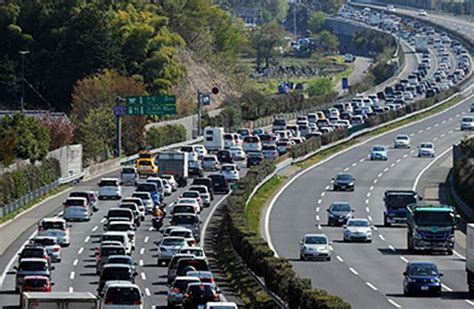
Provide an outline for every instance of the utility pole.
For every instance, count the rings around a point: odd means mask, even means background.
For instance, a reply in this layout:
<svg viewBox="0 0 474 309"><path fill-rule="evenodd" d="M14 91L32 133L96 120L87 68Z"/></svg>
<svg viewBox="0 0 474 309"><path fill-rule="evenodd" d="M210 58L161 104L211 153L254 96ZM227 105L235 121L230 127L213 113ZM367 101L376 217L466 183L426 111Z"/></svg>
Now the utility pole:
<svg viewBox="0 0 474 309"><path fill-rule="evenodd" d="M30 52L26 50L27 51L19 51L20 54L22 59L22 93L20 101L20 109L23 113L24 110L24 106L25 90L25 55L29 54Z"/></svg>
<svg viewBox="0 0 474 309"><path fill-rule="evenodd" d="M298 0L294 0L293 5L293 28L294 32L295 40L297 40L297 30L296 13L296 1Z"/></svg>
<svg viewBox="0 0 474 309"><path fill-rule="evenodd" d="M125 107L120 104L125 101L125 99L121 97L117 97L115 100L116 104L114 111L116 118L116 134L115 157L119 158L121 155L121 116L123 116L125 112L124 108Z"/></svg>
<svg viewBox="0 0 474 309"><path fill-rule="evenodd" d="M201 135L202 117L202 103L201 105L202 98L202 94L200 90L198 90L197 93L198 114L198 123L197 132L197 136L199 136Z"/></svg>

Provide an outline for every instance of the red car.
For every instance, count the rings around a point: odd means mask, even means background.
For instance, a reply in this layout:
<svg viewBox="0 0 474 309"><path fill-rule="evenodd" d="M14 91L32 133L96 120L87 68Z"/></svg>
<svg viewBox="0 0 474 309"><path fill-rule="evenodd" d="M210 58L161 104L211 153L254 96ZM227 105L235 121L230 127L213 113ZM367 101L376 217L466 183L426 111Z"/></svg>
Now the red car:
<svg viewBox="0 0 474 309"><path fill-rule="evenodd" d="M50 292L52 291L52 287L55 283L52 283L48 277L42 276L25 276L22 283L20 295L20 308L22 305L22 296L23 292Z"/></svg>

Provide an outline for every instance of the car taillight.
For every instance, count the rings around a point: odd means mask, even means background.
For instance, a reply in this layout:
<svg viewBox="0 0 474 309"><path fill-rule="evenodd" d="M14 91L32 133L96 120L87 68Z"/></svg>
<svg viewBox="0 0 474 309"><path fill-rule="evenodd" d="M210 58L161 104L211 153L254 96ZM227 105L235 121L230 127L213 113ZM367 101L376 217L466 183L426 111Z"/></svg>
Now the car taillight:
<svg viewBox="0 0 474 309"><path fill-rule="evenodd" d="M106 300L105 303L106 304L112 304L114 303L110 300Z"/></svg>
<svg viewBox="0 0 474 309"><path fill-rule="evenodd" d="M60 251L60 247L55 247L53 250L53 252L59 252Z"/></svg>
<svg viewBox="0 0 474 309"><path fill-rule="evenodd" d="M141 299L139 300L135 300L133 304L136 305L142 305L142 300Z"/></svg>
<svg viewBox="0 0 474 309"><path fill-rule="evenodd" d="M43 258L49 260L49 256L48 255L44 255L46 256L43 256Z"/></svg>
<svg viewBox="0 0 474 309"><path fill-rule="evenodd" d="M176 288L174 290L173 288L170 292L170 293L175 294L179 294L180 292L180 290Z"/></svg>

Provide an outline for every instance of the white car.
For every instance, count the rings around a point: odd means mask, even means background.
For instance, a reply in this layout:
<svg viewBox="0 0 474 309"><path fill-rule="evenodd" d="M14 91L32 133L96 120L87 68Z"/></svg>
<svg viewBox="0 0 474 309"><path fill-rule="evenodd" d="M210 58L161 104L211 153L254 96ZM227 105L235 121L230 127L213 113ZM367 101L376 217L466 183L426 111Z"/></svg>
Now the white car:
<svg viewBox="0 0 474 309"><path fill-rule="evenodd" d="M142 200L143 199L141 199L137 197L129 197L122 200L122 203L132 203L136 204L138 208L139 214L141 221L143 221L145 220L146 210L145 206Z"/></svg>
<svg viewBox="0 0 474 309"><path fill-rule="evenodd" d="M235 302L207 302L205 308L203 309L236 309L238 308Z"/></svg>
<svg viewBox="0 0 474 309"><path fill-rule="evenodd" d="M460 126L461 131L466 130L473 130L474 128L474 116L464 116L461 121L461 128Z"/></svg>
<svg viewBox="0 0 474 309"><path fill-rule="evenodd" d="M404 134L400 134L396 136L394 140L394 148L410 148L410 138L408 135Z"/></svg>
<svg viewBox="0 0 474 309"><path fill-rule="evenodd" d="M366 219L349 219L344 227L343 232L343 237L344 241L363 241L372 242L372 229L368 220Z"/></svg>
<svg viewBox="0 0 474 309"><path fill-rule="evenodd" d="M182 254L191 254L197 257L201 257L206 258L205 252L204 252L203 248L194 246L192 247L184 247L180 249L179 253Z"/></svg>
<svg viewBox="0 0 474 309"><path fill-rule="evenodd" d="M168 237L163 238L159 243L155 242L158 246L158 265L160 266L163 262L168 263L171 259L174 254L178 253L180 249L187 246L187 240L182 237Z"/></svg>
<svg viewBox="0 0 474 309"><path fill-rule="evenodd" d="M38 236L30 240L30 243L36 245L41 246L45 248L52 262L60 262L62 258L61 257L61 247L58 243L56 238L54 237L42 236Z"/></svg>
<svg viewBox="0 0 474 309"><path fill-rule="evenodd" d="M178 186L178 184L174 176L175 175L162 174L160 177L163 179L167 180L168 182L171 186L173 192L175 192L177 190Z"/></svg>
<svg viewBox="0 0 474 309"><path fill-rule="evenodd" d="M120 181L116 178L102 178L100 182L98 184L99 187L98 196L99 199L106 199L110 198L115 199L121 199L122 192L121 191Z"/></svg>
<svg viewBox="0 0 474 309"><path fill-rule="evenodd" d="M198 199L192 198L181 198L173 205L191 205L195 207L198 214L201 210L201 205Z"/></svg>
<svg viewBox="0 0 474 309"><path fill-rule="evenodd" d="M239 181L240 179L239 171L236 165L234 164L223 164L221 168L221 174L224 175L225 179L229 181Z"/></svg>
<svg viewBox="0 0 474 309"><path fill-rule="evenodd" d="M220 165L219 161L216 155L205 155L203 158L202 163L202 167L204 171L215 171L219 170L220 166Z"/></svg>
<svg viewBox="0 0 474 309"><path fill-rule="evenodd" d="M63 218L69 221L89 221L91 217L92 213L92 207L88 203L87 199L83 197L69 197L63 204Z"/></svg>
<svg viewBox="0 0 474 309"><path fill-rule="evenodd" d="M194 148L198 155L198 159L202 159L206 154L207 156L207 151L205 147L203 146L205 145L194 145Z"/></svg>
<svg viewBox="0 0 474 309"><path fill-rule="evenodd" d="M169 183L168 180L164 179L163 178L164 192L165 196L167 196L171 195L173 191L172 187Z"/></svg>
<svg viewBox="0 0 474 309"><path fill-rule="evenodd" d="M208 207L210 206L211 202L211 196L207 186L203 185L193 185L187 190L191 191L195 191L199 192L203 205L203 206Z"/></svg>
<svg viewBox="0 0 474 309"><path fill-rule="evenodd" d="M104 296L101 300L100 308L103 309L144 309L144 304L143 299L144 295L141 291L139 286L128 281L116 281L112 280L106 282L104 289Z"/></svg>
<svg viewBox="0 0 474 309"><path fill-rule="evenodd" d="M427 156L430 157L435 157L435 147L433 143L429 142L423 142L425 143L421 143L419 147L418 145L418 157L423 157Z"/></svg>
<svg viewBox="0 0 474 309"><path fill-rule="evenodd" d="M418 16L427 16L427 14L428 16L427 11L423 10L419 10L418 12Z"/></svg>
<svg viewBox="0 0 474 309"><path fill-rule="evenodd" d="M128 221L113 221L104 226L104 230L106 229L107 232L123 232L127 233L131 247L131 249L135 249L135 240L136 230L137 230L133 223L132 223Z"/></svg>
<svg viewBox="0 0 474 309"><path fill-rule="evenodd" d="M329 246L329 241L327 236L323 234L306 234L300 242L300 260L315 259L319 259L329 261L331 260L331 256Z"/></svg>
<svg viewBox="0 0 474 309"><path fill-rule="evenodd" d="M65 219L55 217L53 218L43 218L38 225L38 236L46 236L55 237L58 243L62 246L70 246L70 230L68 225Z"/></svg>
<svg viewBox="0 0 474 309"><path fill-rule="evenodd" d="M188 198L195 199L198 201L200 209L199 208L199 212L200 212L204 205L204 202L199 191L186 191L181 195L180 199L183 198Z"/></svg>
<svg viewBox="0 0 474 309"><path fill-rule="evenodd" d="M231 153L233 160L237 161L241 161L246 159L246 154L243 150L242 146L241 146L235 145L237 146L232 146L228 149Z"/></svg>
<svg viewBox="0 0 474 309"><path fill-rule="evenodd" d="M151 213L153 209L154 205L154 203L150 193L148 192L135 192L132 194L132 198L140 198L145 208L145 212L147 213Z"/></svg>
<svg viewBox="0 0 474 309"><path fill-rule="evenodd" d="M168 236L171 237L182 237L186 239L188 247L189 246L194 246L196 243L196 241L193 235L193 233L190 229L182 227L179 228L173 229L172 229Z"/></svg>

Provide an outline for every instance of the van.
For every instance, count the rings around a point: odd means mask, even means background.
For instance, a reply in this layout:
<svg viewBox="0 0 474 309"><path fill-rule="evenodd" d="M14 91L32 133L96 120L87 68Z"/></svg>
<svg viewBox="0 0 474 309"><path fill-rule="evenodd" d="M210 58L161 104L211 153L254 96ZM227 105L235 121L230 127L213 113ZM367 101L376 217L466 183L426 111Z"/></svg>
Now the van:
<svg viewBox="0 0 474 309"><path fill-rule="evenodd" d="M138 173L136 168L134 167L123 167L121 173L121 184L124 185L130 185L135 186L137 185Z"/></svg>
<svg viewBox="0 0 474 309"><path fill-rule="evenodd" d="M64 209L63 214L63 218L68 221L89 221L92 214L92 209L89 204L86 198L82 197L70 197L63 203Z"/></svg>
<svg viewBox="0 0 474 309"><path fill-rule="evenodd" d="M134 223L135 221L135 217L132 211L132 210L125 208L112 208L110 209L109 209L105 217L106 219L110 220L113 218L123 218L123 220L128 221Z"/></svg>
<svg viewBox="0 0 474 309"><path fill-rule="evenodd" d="M98 184L99 188L98 195L99 200L108 199L108 198L115 199L121 199L122 191L121 193L121 188L119 182L117 178L102 178L100 182Z"/></svg>
<svg viewBox="0 0 474 309"><path fill-rule="evenodd" d="M280 118L273 120L272 129L272 131L285 130L287 125L287 123L286 119Z"/></svg>
<svg viewBox="0 0 474 309"><path fill-rule="evenodd" d="M260 142L260 138L257 136L246 136L243 140L243 149L245 152L256 151L261 151L262 147Z"/></svg>
<svg viewBox="0 0 474 309"><path fill-rule="evenodd" d="M143 300L143 294L138 286L127 281L108 281L105 286L104 291L105 289L104 296L100 308L103 309L144 309Z"/></svg>
<svg viewBox="0 0 474 309"><path fill-rule="evenodd" d="M228 149L233 146L236 145L234 135L231 133L227 133L225 134L224 135L224 148L227 149Z"/></svg>
<svg viewBox="0 0 474 309"><path fill-rule="evenodd" d="M224 148L224 129L221 127L206 127L204 130L204 144L205 148L209 151L216 151L220 150Z"/></svg>

